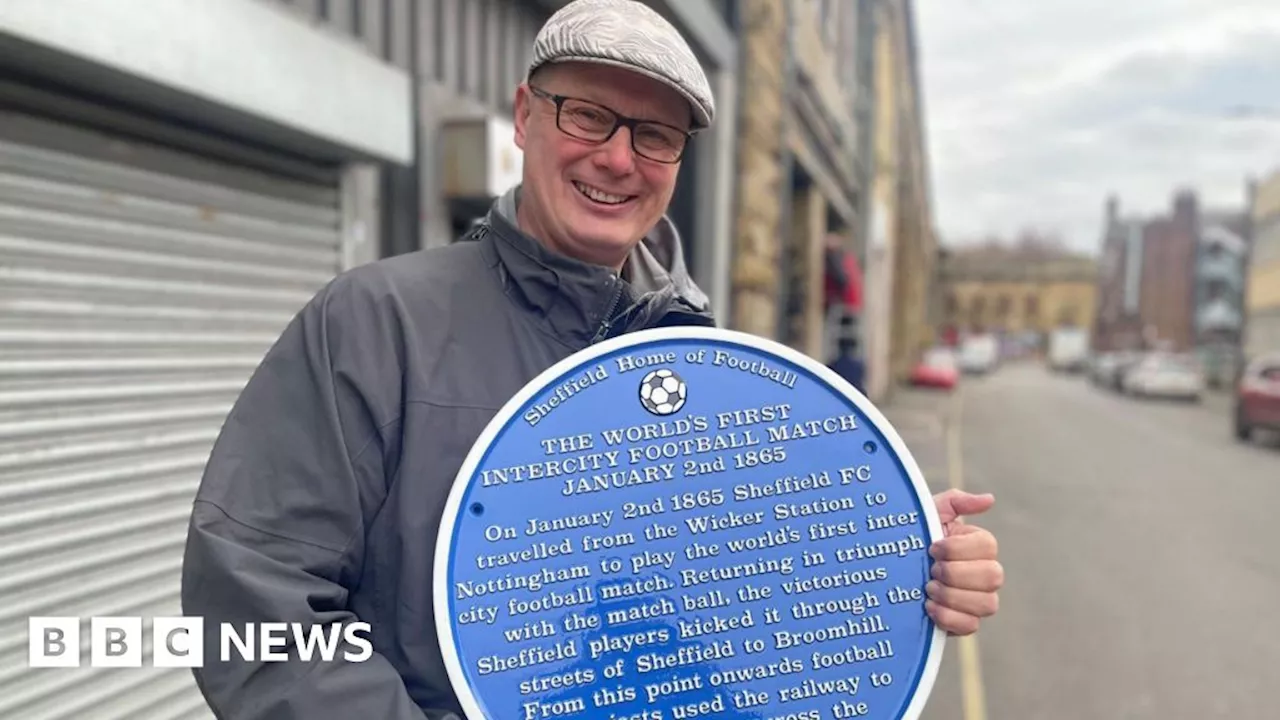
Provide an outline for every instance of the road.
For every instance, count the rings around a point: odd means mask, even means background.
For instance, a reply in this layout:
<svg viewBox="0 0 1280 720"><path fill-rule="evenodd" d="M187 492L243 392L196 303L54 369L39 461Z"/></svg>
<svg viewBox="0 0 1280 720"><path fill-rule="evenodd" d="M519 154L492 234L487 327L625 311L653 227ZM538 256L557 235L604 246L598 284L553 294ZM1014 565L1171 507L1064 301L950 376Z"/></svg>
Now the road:
<svg viewBox="0 0 1280 720"><path fill-rule="evenodd" d="M1280 678L1280 542L1275 533L1280 505L1280 450L1264 444L1242 445L1231 437L1225 401L1197 405L1137 401L1093 388L1081 378L1053 376L1037 366L1009 366L986 378L966 379L959 402L930 410L928 396L910 392L889 415L917 455L934 487L957 479L970 491L996 493L997 507L979 522L997 533L1007 577L1000 612L968 647L952 639L924 720L1010 720L1280 718L1274 693ZM935 419L949 409L962 419L957 427ZM948 429L954 428L951 463L945 459Z"/></svg>

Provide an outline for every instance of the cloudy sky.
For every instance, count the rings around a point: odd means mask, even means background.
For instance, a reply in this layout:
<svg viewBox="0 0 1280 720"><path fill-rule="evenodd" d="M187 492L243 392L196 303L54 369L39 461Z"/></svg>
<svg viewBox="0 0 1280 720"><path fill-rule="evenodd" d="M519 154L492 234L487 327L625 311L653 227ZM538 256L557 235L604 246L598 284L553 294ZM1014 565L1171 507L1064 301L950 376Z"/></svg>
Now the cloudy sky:
<svg viewBox="0 0 1280 720"><path fill-rule="evenodd" d="M1149 214L1168 208L1174 189L1184 186L1198 190L1203 204L1215 208L1243 207L1246 178L1280 169L1280 0L918 0L918 25L937 226L944 243L959 243L989 234L1009 236L1029 226L1060 235L1072 248L1096 252L1107 193L1118 194L1123 212ZM1253 108L1247 117L1234 109Z"/></svg>

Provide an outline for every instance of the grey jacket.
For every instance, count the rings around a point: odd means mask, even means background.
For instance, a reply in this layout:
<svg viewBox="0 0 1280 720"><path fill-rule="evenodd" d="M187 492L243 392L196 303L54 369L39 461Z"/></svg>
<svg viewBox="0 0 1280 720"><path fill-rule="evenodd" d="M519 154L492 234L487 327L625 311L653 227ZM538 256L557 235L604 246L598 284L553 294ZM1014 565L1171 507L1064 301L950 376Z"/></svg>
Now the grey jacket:
<svg viewBox="0 0 1280 720"><path fill-rule="evenodd" d="M705 297L687 275L675 229L666 218L629 258L622 280L610 271L553 254L514 227L516 193L500 199L464 242L368 264L337 277L299 313L261 363L229 415L212 452L194 504L183 569L183 613L205 618L205 664L194 675L217 717L238 720L423 720L462 716L445 671L433 622L433 552L447 494L465 456L490 419L521 387L549 366L596 341L635 329L678 324L712 324ZM374 655L365 662L291 660L283 663L219 662L219 623L370 622Z"/></svg>

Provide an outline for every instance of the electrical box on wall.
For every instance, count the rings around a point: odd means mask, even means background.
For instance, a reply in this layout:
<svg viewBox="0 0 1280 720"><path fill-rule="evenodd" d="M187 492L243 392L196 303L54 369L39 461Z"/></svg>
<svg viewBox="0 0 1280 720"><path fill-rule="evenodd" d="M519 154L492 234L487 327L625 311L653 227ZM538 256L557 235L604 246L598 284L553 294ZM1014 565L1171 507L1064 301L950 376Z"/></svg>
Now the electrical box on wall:
<svg viewBox="0 0 1280 720"><path fill-rule="evenodd" d="M486 199L498 197L520 183L522 175L523 154L514 141L514 127L510 120L490 116L482 118L449 121L443 126L440 139L443 165L442 170L445 195L450 199Z"/></svg>

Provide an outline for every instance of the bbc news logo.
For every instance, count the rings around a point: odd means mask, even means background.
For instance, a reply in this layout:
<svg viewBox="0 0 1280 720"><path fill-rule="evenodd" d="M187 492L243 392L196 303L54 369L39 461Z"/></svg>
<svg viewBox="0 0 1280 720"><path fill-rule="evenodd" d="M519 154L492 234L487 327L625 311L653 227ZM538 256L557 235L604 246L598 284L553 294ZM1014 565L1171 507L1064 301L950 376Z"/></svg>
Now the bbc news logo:
<svg viewBox="0 0 1280 720"><path fill-rule="evenodd" d="M291 660L332 662L339 658L348 662L364 662L372 656L372 642L366 637L371 631L368 623L319 625L280 622L274 623L219 624L218 658L222 663L237 660L265 662L286 662ZM90 667L138 668L143 666L144 629L142 617L92 617L90 621ZM151 665L155 667L203 667L206 662L204 620L200 617L154 617L151 630ZM29 666L46 668L67 668L81 666L80 617L30 617L29 622Z"/></svg>

